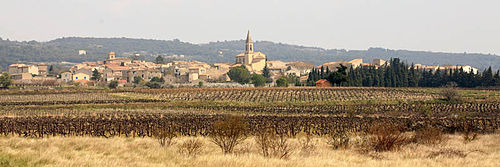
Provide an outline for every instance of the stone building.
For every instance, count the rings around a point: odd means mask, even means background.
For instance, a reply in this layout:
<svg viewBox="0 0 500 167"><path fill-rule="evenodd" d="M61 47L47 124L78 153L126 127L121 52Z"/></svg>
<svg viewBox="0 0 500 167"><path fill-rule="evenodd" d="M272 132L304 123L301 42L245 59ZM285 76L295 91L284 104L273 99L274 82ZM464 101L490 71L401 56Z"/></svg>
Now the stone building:
<svg viewBox="0 0 500 167"><path fill-rule="evenodd" d="M236 64L245 66L250 72L258 73L260 74L266 65L266 55L260 52L255 52L254 50L254 46L249 30L248 32L246 42L246 48L245 52L240 54L236 56Z"/></svg>

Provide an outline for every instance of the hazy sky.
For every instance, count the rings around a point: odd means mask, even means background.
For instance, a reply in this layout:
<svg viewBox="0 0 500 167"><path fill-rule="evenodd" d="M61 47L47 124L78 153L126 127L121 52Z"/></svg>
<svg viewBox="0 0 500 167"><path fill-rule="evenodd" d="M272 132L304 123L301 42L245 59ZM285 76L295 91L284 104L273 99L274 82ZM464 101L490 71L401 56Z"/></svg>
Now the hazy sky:
<svg viewBox="0 0 500 167"><path fill-rule="evenodd" d="M159 39L172 39L177 38L183 41L198 43L205 43L211 41L244 39L247 29L251 30L254 40L262 40L328 48L363 49L374 47L431 51L462 52L475 52L500 54L500 0L249 0L245 1L237 0L0 0L0 37L15 40L40 40L45 41L68 36L103 37L125 37Z"/></svg>

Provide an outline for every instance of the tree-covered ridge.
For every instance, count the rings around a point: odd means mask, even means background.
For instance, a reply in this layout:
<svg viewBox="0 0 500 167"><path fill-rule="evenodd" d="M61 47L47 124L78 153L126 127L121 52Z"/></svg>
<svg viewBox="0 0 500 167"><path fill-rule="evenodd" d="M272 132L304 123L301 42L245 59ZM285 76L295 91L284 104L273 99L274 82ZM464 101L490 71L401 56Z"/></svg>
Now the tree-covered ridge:
<svg viewBox="0 0 500 167"><path fill-rule="evenodd" d="M343 79L338 83L339 79L331 78L339 72L327 68L313 69L308 78L308 85L313 86L315 82L321 79L327 79L332 83L337 83L334 85L347 86L382 87L442 87L447 86L470 87L481 87L500 86L500 70L494 71L489 67L481 73L476 74L471 71L464 71L463 69L437 70L425 70L417 68L412 64L411 65L401 61L397 58L389 60L387 64L377 68L373 66L361 66L355 69L351 66L346 75L348 80Z"/></svg>
<svg viewBox="0 0 500 167"><path fill-rule="evenodd" d="M0 65L5 71L6 67L10 64L21 62L58 62L65 61L72 62L95 61L105 59L108 52L113 51L117 52L118 56L127 56L133 53L141 53L143 59L153 61L157 56L149 56L153 54L185 55L185 59L202 61L210 63L221 62L234 62L236 55L244 51L244 40L210 42L205 44L194 44L177 40L162 40L119 38L90 38L71 37L67 38L61 38L47 42L27 41L20 42L0 39ZM258 41L254 43L256 51L264 52L270 60L293 61L304 61L313 63L319 65L327 62L343 60L349 60L357 58L362 58L365 62L369 62L375 58L387 59L394 58L398 58L409 63L416 63L432 65L451 65L466 64L483 70L490 66L495 70L500 68L500 56L481 54L449 53L397 50L392 50L380 48L371 48L367 50L324 49L315 47L308 47L263 41ZM86 50L88 55L78 55L78 50ZM219 56L219 51L222 51L223 56Z"/></svg>

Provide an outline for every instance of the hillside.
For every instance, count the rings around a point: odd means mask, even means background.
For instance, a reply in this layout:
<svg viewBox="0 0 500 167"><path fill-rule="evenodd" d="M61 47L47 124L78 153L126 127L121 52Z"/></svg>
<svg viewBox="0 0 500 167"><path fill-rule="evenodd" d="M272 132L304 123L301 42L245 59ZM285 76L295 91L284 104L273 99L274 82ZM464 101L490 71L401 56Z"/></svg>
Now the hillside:
<svg viewBox="0 0 500 167"><path fill-rule="evenodd" d="M9 64L21 62L58 62L62 61L75 62L103 60L109 51L114 51L118 53L118 56L125 56L134 53L141 53L143 59L149 60L153 60L152 54L185 55L185 59L203 61L211 63L218 62L234 62L234 57L244 50L244 40L211 42L204 44L194 44L177 40L157 40L122 38L90 38L70 37L68 38L61 38L47 42L27 41L12 41L0 39L0 69L6 70ZM374 58L388 59L392 57L398 57L411 63L411 62L431 65L435 64L448 65L467 64L482 69L492 66L493 69L500 69L500 56L495 55L456 53L446 53L400 50L392 50L380 48L371 48L367 50L362 50L326 49L314 47L307 47L262 41L256 41L255 46L256 50L266 54L269 60L296 61L307 61L318 65L325 62L343 60L350 60L356 58L363 58L367 62ZM76 53L81 49L87 51L87 55L80 56ZM218 56L218 51L223 51L223 56Z"/></svg>

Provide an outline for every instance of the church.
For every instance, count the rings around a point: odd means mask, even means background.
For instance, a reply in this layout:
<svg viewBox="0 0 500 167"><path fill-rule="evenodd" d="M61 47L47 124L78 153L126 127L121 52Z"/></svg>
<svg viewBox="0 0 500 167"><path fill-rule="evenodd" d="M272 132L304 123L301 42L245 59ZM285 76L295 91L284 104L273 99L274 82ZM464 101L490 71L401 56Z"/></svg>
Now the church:
<svg viewBox="0 0 500 167"><path fill-rule="evenodd" d="M260 74L263 70L266 65L266 55L260 52L255 52L253 42L249 30L247 34L246 44L246 48L245 52L240 54L236 56L236 64L245 66L251 73L256 73Z"/></svg>

